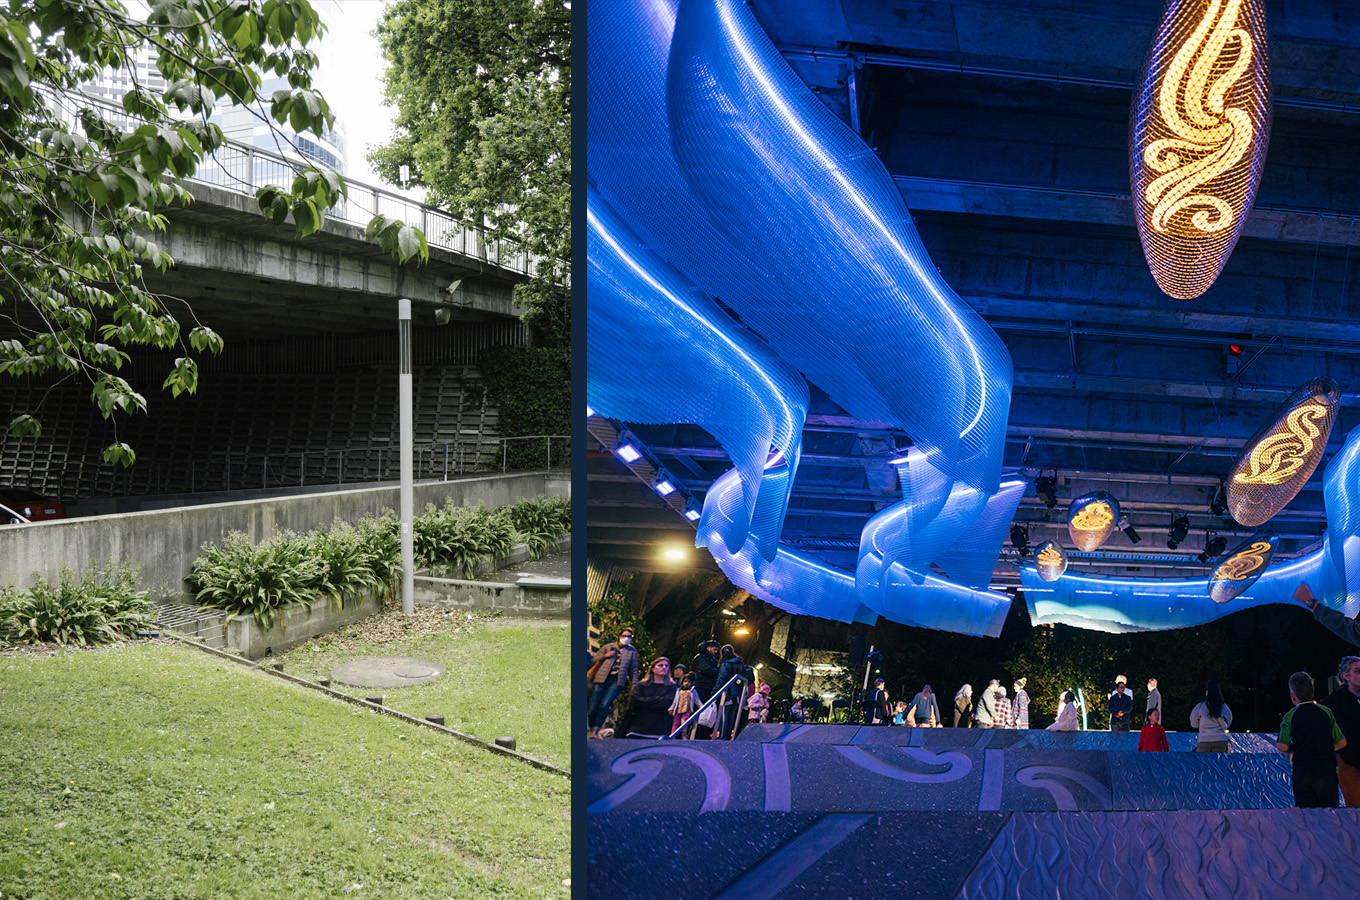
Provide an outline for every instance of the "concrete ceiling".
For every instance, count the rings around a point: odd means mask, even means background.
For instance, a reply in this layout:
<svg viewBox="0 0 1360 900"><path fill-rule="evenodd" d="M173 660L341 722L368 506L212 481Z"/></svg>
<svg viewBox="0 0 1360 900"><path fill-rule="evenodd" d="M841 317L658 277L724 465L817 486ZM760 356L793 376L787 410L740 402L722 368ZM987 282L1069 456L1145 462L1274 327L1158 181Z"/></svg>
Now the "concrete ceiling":
<svg viewBox="0 0 1360 900"><path fill-rule="evenodd" d="M1348 0L1267 2L1276 101L1273 135L1255 210L1221 278L1203 297L1181 302L1159 292L1143 258L1129 200L1127 133L1132 88L1161 13L1161 0L1114 2L874 2L870 0L754 0L755 14L798 73L848 125L853 120L897 182L932 258L950 285L992 325L1010 350L1016 373L1004 464L1015 471L1057 470L1059 505L1051 511L1034 495L1024 498L1016 519L1029 527L1030 545L1066 537L1066 501L1090 490L1107 490L1120 501L1143 540L1136 545L1118 531L1094 556L1071 558L1074 571L1159 577L1208 575L1196 558L1211 529L1232 544L1251 533L1210 512L1211 496L1243 443L1293 388L1318 375L1332 376L1345 392L1327 458L1360 420L1360 251L1360 134L1360 22ZM781 541L853 570L860 529L870 515L901 498L888 460L908 436L849 418L814 385L802 459ZM693 542L693 527L608 453L589 457L590 553L621 564L659 570L658 545ZM658 461L698 500L730 463L711 436L694 426L630 427ZM1274 522L1285 556L1315 548L1325 525L1319 470L1312 482ZM1191 519L1190 535L1175 552L1166 547L1168 525L1180 513ZM1015 585L1017 556L1008 544L998 562L994 584ZM689 565L712 566L701 550ZM851 80L859 109L851 115Z"/></svg>

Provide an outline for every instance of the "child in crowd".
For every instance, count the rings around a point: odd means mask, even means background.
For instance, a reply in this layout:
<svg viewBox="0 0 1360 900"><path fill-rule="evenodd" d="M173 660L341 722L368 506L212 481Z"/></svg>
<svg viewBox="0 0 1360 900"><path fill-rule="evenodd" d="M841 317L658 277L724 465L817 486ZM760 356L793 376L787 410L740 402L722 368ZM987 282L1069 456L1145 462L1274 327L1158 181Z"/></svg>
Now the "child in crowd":
<svg viewBox="0 0 1360 900"><path fill-rule="evenodd" d="M771 689L769 685L762 683L757 690L753 692L747 702L748 716L748 723L762 723L766 721L769 707L768 698Z"/></svg>
<svg viewBox="0 0 1360 900"><path fill-rule="evenodd" d="M1137 751L1165 752L1169 751L1169 744L1165 730L1160 723L1160 711L1154 708L1148 711L1148 722L1142 727L1138 744Z"/></svg>
<svg viewBox="0 0 1360 900"><path fill-rule="evenodd" d="M1314 686L1312 678L1305 672L1297 672L1289 678L1290 697L1295 707L1286 713L1280 727L1277 748L1290 754L1292 773L1292 786L1297 808L1320 807L1336 808L1339 804L1339 788L1335 753L1347 745L1330 708L1313 702Z"/></svg>

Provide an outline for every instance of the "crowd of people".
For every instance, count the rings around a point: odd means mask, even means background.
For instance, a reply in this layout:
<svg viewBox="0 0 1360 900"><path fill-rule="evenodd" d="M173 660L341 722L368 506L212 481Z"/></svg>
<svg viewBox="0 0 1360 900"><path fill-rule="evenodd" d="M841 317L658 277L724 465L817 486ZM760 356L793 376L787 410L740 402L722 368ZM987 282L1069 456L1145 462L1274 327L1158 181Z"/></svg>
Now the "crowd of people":
<svg viewBox="0 0 1360 900"><path fill-rule="evenodd" d="M603 729L621 692L628 691L630 713L620 736L732 739L747 722L766 722L771 715L770 685L761 683L733 646L704 640L688 668L659 656L641 673L632 629L624 628L616 640L600 647L589 659L588 738L607 736ZM1360 657L1346 656L1338 667L1339 688L1316 702L1313 678L1301 671L1288 679L1292 708L1281 721L1277 746L1290 757L1296 806L1338 806L1338 793L1349 807L1360 806ZM1011 729L1030 729L1030 701L1024 676L1013 681L1010 692L995 678L977 696L969 683L955 693L951 721L944 716L932 687L928 683L910 700L893 701L881 677L865 692L860 704L863 725ZM1197 733L1195 752L1228 753L1233 715L1216 680L1206 682L1204 698L1193 707L1187 724ZM1167 752L1170 748L1164 724L1163 700L1156 678L1149 678L1138 751ZM1125 676L1119 675L1105 701L1110 732L1129 732L1133 721L1134 698ZM1081 703L1071 691L1062 691L1050 731L1081 731ZM810 710L800 698L786 711L789 722L809 720Z"/></svg>

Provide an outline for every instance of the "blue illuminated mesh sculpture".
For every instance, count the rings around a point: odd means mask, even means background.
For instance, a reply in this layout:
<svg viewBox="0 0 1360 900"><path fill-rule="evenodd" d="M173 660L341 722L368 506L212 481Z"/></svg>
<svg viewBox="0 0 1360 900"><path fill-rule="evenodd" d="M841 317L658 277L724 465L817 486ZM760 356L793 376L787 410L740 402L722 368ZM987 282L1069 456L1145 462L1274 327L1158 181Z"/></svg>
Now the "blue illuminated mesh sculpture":
<svg viewBox="0 0 1360 900"><path fill-rule="evenodd" d="M764 467L771 447L778 448L795 469L809 394L801 376L738 328L712 301L698 294L662 261L638 246L635 238L593 190L588 189L588 367L587 392L592 406L600 415L646 423L693 422L708 430L733 459L743 485L743 536L754 521L761 527L761 545L772 555L787 499L788 477L758 509ZM734 534L735 548L745 540Z"/></svg>
<svg viewBox="0 0 1360 900"><path fill-rule="evenodd" d="M979 557L1000 553L1001 526L974 528L996 494L1010 389L1010 361L997 337L944 284L923 250L892 182L861 141L830 115L790 72L741 3L685 4L677 26L672 2L650 4L591 4L589 69L590 178L623 224L707 296L719 296L791 363L818 382L836 402L856 417L890 422L911 434L935 468L931 485L897 506L912 513L886 555L874 557L879 574L872 605L863 603L853 576L781 549L771 556L769 519L783 516L761 487L747 516L749 489L721 479L709 492L698 536L734 582L773 602L833 618L879 615L974 633L997 633L1009 599L921 573L968 533L950 564L980 582ZM693 68L665 72L666 59L697 61L695 53L723 63L725 83L710 89L692 83ZM714 112L753 83L764 94L749 97L748 118L719 133L709 133ZM768 104L798 107L791 120L759 116ZM775 160L764 160L766 149L799 136L805 143L785 146ZM765 480L793 478L791 466L764 473ZM590 368L598 353L619 353L627 342L596 351L593 333ZM835 206L846 203L859 212L848 218ZM601 301L589 286L588 310ZM713 179L715 164L727 183Z"/></svg>

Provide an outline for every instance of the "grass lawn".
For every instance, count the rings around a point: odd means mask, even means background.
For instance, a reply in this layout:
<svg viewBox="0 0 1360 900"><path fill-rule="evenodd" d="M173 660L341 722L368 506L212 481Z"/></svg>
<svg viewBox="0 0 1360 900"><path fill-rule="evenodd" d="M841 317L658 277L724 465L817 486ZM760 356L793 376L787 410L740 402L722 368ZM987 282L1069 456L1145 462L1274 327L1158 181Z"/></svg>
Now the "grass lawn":
<svg viewBox="0 0 1360 900"><path fill-rule="evenodd" d="M415 656L445 665L447 673L428 683L400 688L360 688L334 683L332 687L360 697L381 693L386 706L419 717L442 713L447 726L490 742L503 733L515 736L518 751L569 770L570 766L569 687L569 625L566 621L513 619L418 607L415 617L406 617L390 604L383 614L313 640L279 656L287 673L312 680L328 674L336 665L359 656Z"/></svg>
<svg viewBox="0 0 1360 900"><path fill-rule="evenodd" d="M0 898L358 898L567 897L570 853L568 780L443 736L356 708L189 648L159 642L45 656L0 653Z"/></svg>

